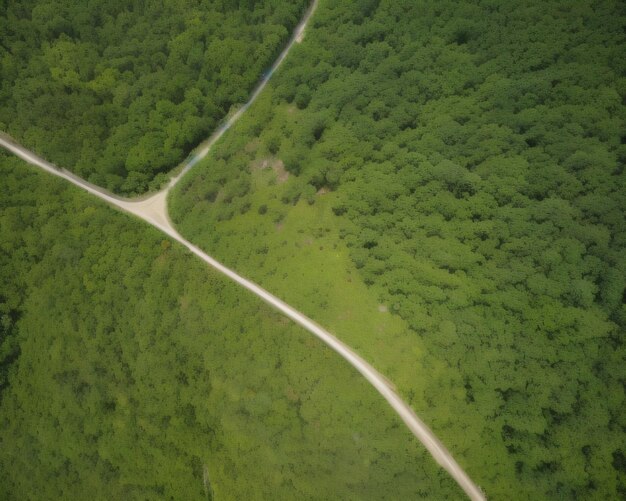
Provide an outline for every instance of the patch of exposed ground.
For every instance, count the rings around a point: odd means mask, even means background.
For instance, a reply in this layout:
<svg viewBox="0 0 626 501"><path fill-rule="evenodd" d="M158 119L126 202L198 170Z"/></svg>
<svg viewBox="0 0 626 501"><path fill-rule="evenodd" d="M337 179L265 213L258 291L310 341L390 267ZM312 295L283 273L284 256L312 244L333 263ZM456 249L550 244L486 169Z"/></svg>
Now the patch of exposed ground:
<svg viewBox="0 0 626 501"><path fill-rule="evenodd" d="M284 163L281 159L273 158L267 158L263 159L258 159L250 162L250 168L252 171L257 170L263 170L269 167L275 172L277 179L278 184L284 183L289 177L289 173L285 168Z"/></svg>

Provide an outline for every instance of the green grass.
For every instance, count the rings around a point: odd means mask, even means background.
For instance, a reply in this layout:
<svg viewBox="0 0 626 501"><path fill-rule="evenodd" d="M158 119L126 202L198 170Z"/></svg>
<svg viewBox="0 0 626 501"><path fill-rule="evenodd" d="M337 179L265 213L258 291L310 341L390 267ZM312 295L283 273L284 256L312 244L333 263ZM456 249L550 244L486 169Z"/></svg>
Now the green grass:
<svg viewBox="0 0 626 501"><path fill-rule="evenodd" d="M401 318L391 313L392 305L382 303L375 289L365 285L351 258L349 250L341 238L337 220L332 211L338 194L330 192L312 195L313 205L302 199L295 204L286 206L281 199L295 181L292 175L283 185L270 165L278 160L261 147L259 141L251 141L231 161L249 166L251 188L245 203L250 206L242 215L232 203L219 204L221 194L217 196L215 205L202 219L202 232L194 231L194 225L198 224L198 214L205 215L206 202L200 202L188 187L197 183L197 188L203 190L196 177L204 177L203 169L213 170L215 159L213 155L181 182L169 199L175 222L184 235L193 235L193 240L212 255L245 276L259 282L266 288L332 331L369 360L374 362L387 376L404 389L408 384L413 392L423 392L429 377L421 366L423 350L419 337L415 336ZM275 111L278 120L287 117L292 120L300 114L291 107L282 106ZM272 98L267 95L261 98L260 108ZM234 213L231 219L221 219L221 213ZM258 168L266 159L269 165L265 168ZM183 219L180 215L182 210L188 210Z"/></svg>

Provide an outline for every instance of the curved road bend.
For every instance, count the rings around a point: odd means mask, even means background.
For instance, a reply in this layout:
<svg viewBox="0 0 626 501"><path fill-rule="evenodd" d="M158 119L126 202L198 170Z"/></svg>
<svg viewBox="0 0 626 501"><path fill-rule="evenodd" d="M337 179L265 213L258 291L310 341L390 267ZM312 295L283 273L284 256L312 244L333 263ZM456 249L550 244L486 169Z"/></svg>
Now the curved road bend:
<svg viewBox="0 0 626 501"><path fill-rule="evenodd" d="M199 160L206 156L211 147L247 110L266 86L272 75L285 59L287 54L294 44L301 41L307 24L317 6L318 0L313 0L301 23L297 26L289 43L255 89L247 103L245 104L197 149L178 175L172 178L169 184L165 189L149 198L135 201L116 196L64 169L59 168L0 134L0 145L29 163L54 175L62 178L113 205L144 220L183 245L205 262L251 292L317 337L340 355L370 382L392 407L411 431L426 448L441 467L447 471L472 501L485 501L485 496L453 458L446 448L395 391L384 377L350 348L334 336L307 317L264 289L228 268L182 237L174 228L167 214L166 200L168 192Z"/></svg>
<svg viewBox="0 0 626 501"><path fill-rule="evenodd" d="M225 266L182 237L173 227L168 217L165 208L166 191L160 192L148 199L138 202L121 199L105 192L82 180L64 169L60 169L20 146L0 137L0 145L30 163L54 175L62 178L115 206L146 221L186 247L193 253L215 269L250 291L270 305L316 336L345 359L365 377L387 401L411 431L427 449L440 466L448 472L471 499L475 501L485 501L484 495L454 459L445 447L394 390L383 376L345 344L307 317L264 289Z"/></svg>

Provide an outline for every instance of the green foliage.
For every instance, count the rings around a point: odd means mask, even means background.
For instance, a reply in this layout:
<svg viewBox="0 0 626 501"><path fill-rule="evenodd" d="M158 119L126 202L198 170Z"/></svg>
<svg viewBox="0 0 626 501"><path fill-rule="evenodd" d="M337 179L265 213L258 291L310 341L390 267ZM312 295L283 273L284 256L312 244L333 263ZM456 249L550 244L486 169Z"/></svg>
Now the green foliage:
<svg viewBox="0 0 626 501"><path fill-rule="evenodd" d="M54 0L30 0L8 3L0 18L2 78L0 82L0 122L8 133L49 160L109 189L126 194L140 193L147 190L155 176L171 169L213 130L234 104L244 102L253 86L284 44L307 4L304 0L292 2L225 2L217 0L170 0L154 3L99 0L86 3Z"/></svg>
<svg viewBox="0 0 626 501"><path fill-rule="evenodd" d="M4 188L0 195L0 281L2 285L0 355L1 380L0 421L0 499L52 499L377 499L458 498L460 493L367 382L323 344L214 271L178 245L145 224L104 206L100 201L15 159L0 153L0 171Z"/></svg>
<svg viewBox="0 0 626 501"><path fill-rule="evenodd" d="M179 186L172 199L173 216L183 233L219 258L257 279L335 331L390 377L491 498L616 499L626 492L622 448L625 425L624 377L626 317L626 160L625 139L623 11L618 2L525 1L510 10L491 2L323 2L303 43L289 58L268 91L213 153L228 162L205 161ZM219 178L223 184L240 177L249 178L252 190L231 202L266 208L221 222L214 216L224 209L220 200L199 207L188 196ZM282 183L272 171L254 169L267 154L253 144L280 136L280 148L271 154L283 160L291 177ZM362 322L355 317L375 318L367 309L378 303L402 321L406 332L382 336L376 321ZM265 109L276 106L270 119ZM358 279L364 288L355 294Z"/></svg>

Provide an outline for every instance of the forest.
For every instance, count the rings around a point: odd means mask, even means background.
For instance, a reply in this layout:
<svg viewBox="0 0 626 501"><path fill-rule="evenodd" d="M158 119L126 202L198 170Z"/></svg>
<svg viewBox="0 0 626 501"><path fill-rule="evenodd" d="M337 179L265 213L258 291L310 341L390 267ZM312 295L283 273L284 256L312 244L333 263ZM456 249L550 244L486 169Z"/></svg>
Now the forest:
<svg viewBox="0 0 626 501"><path fill-rule="evenodd" d="M0 152L0 285L0 500L71 499L417 499L421 498L458 499L461 494L452 480L444 474L369 384L326 346L205 265L151 227L113 209L93 197L6 154Z"/></svg>
<svg viewBox="0 0 626 501"><path fill-rule="evenodd" d="M231 110L246 101L251 89L285 44L308 3L304 0L285 2L270 0L259 2L232 0L167 0L160 2L105 0L80 1L30 0L15 2L3 0L0 18L0 129L48 160L116 193L131 195L158 188L166 179L166 173L182 161L199 142L208 136Z"/></svg>
<svg viewBox="0 0 626 501"><path fill-rule="evenodd" d="M625 399L626 263L626 110L625 7L618 1L523 0L512 5L495 2L358 0L321 3L303 44L297 46L262 97L202 163L179 184L171 198L171 214L182 234L222 261L254 279L338 334L387 376L448 447L469 474L492 499L617 499L626 497Z"/></svg>
<svg viewBox="0 0 626 501"><path fill-rule="evenodd" d="M388 377L490 499L618 499L626 497L626 349L626 111L625 6L616 0L522 0L513 5L490 1L322 0L307 32L250 111L182 181L170 198L171 214L182 234L212 255L266 287L338 335ZM0 499L112 499L458 499L461 494L364 380L318 342L205 267L157 231L0 152ZM0 1L0 129L49 160L117 193L135 194L158 188L178 162L244 100L289 36L307 2L196 0L152 2Z"/></svg>

